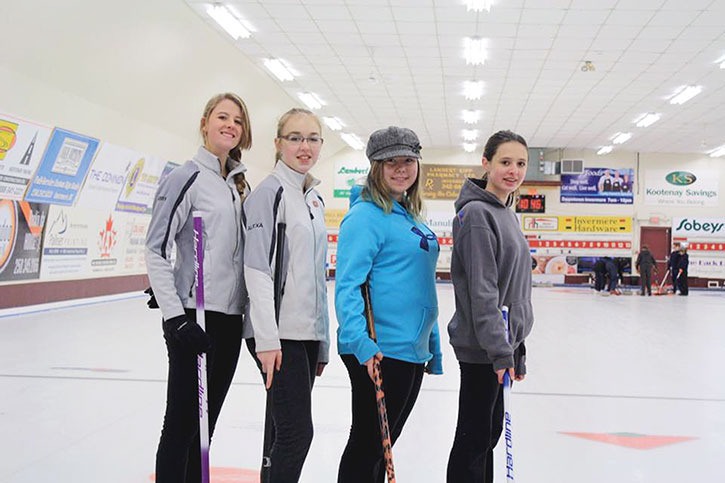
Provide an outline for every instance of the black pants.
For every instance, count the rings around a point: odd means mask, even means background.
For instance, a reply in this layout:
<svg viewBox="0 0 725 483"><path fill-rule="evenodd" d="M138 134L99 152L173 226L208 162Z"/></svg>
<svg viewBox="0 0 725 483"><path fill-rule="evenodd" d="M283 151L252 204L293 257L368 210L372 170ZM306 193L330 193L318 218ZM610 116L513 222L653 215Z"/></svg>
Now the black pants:
<svg viewBox="0 0 725 483"><path fill-rule="evenodd" d="M265 436L261 477L261 483L293 483L298 481L313 438L313 428L311 394L315 380L320 341L281 340L282 362L280 371L274 374L272 385L267 394L267 413L265 421ZM256 353L254 339L247 339L247 345L253 357ZM255 356L254 358L261 372L261 365ZM267 377L262 373L263 381Z"/></svg>
<svg viewBox="0 0 725 483"><path fill-rule="evenodd" d="M642 266L640 271L641 293L643 295L646 293L651 295L651 277L652 267L646 267Z"/></svg>
<svg viewBox="0 0 725 483"><path fill-rule="evenodd" d="M166 408L161 436L156 456L156 483L193 483L201 481L198 398L197 355L180 346L176 340L165 337L169 362ZM207 371L209 430L210 438L213 433L218 416L232 380L240 354L242 337L242 316L206 311L205 316L206 331L213 345L207 355ZM187 315L194 321L196 315L195 310L187 310Z"/></svg>
<svg viewBox="0 0 725 483"><path fill-rule="evenodd" d="M385 476L385 467L374 385L369 377L366 366L360 364L354 355L341 355L342 359L347 369L351 382L352 394L352 423L349 438L341 459L338 475L338 483L383 483ZM404 425L413 408L421 387L424 365L401 361L388 357L384 357L381 366L391 441L394 444L401 433Z"/></svg>
<svg viewBox="0 0 725 483"><path fill-rule="evenodd" d="M449 458L447 470L447 483L493 483L493 450L501 435L503 423L503 391L491 364L475 364L459 362L461 378L458 417L453 446Z"/></svg>
<svg viewBox="0 0 725 483"><path fill-rule="evenodd" d="M677 278L677 283L676 288L679 289L681 295L689 295L688 276L687 271L683 271Z"/></svg>

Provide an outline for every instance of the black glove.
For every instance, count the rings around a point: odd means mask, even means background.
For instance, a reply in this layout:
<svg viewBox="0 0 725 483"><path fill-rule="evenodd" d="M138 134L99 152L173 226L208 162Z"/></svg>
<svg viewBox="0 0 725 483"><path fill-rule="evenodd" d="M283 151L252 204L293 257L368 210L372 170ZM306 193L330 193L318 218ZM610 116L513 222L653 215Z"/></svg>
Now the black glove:
<svg viewBox="0 0 725 483"><path fill-rule="evenodd" d="M148 287L144 292L144 293L148 294L150 298L147 302L148 307L151 309L158 309L159 307L152 288Z"/></svg>
<svg viewBox="0 0 725 483"><path fill-rule="evenodd" d="M179 342L182 346L196 354L200 354L208 351L211 347L211 342L205 331L195 322L191 320L185 315L182 315L163 321L163 331L166 336Z"/></svg>

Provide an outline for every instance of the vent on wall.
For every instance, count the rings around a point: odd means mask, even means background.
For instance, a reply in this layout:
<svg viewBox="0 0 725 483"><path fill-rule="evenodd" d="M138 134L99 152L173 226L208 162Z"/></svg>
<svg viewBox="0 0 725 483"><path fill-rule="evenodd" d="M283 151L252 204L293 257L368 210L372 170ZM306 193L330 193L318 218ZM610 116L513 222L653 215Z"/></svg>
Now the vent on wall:
<svg viewBox="0 0 725 483"><path fill-rule="evenodd" d="M581 174L583 171L583 160L561 160L561 174Z"/></svg>

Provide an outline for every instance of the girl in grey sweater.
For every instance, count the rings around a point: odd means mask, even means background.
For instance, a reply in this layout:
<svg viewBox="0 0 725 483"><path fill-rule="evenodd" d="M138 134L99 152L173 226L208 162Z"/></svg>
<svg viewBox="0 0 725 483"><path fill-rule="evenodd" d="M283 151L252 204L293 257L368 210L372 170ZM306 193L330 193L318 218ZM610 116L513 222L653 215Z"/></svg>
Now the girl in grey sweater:
<svg viewBox="0 0 725 483"><path fill-rule="evenodd" d="M512 380L522 381L526 373L524 340L531 330L533 319L531 300L531 259L527 242L521 231L518 219L510 208L525 176L528 159L528 150L524 138L510 131L499 131L489 138L482 157L483 179L466 179L455 205L457 214L453 222L454 245L451 266L455 297L455 312L448 326L450 341L460 365L461 377L458 419L454 442L448 462L447 479L448 483L493 482L493 450L502 432L503 412L502 376L508 372ZM501 310L502 305L509 307L510 341L507 337Z"/></svg>

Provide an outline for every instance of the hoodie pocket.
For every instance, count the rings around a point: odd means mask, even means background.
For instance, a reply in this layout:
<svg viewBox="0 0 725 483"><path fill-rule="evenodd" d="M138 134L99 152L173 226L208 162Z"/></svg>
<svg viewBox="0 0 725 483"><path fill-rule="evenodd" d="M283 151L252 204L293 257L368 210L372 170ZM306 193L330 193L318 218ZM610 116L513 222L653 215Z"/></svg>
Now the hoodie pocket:
<svg viewBox="0 0 725 483"><path fill-rule="evenodd" d="M429 348L429 342L431 333L434 325L437 321L438 311L438 307L427 307L422 309L422 311L418 326L418 330L412 344L415 356L419 360L424 361L429 359L431 355Z"/></svg>

